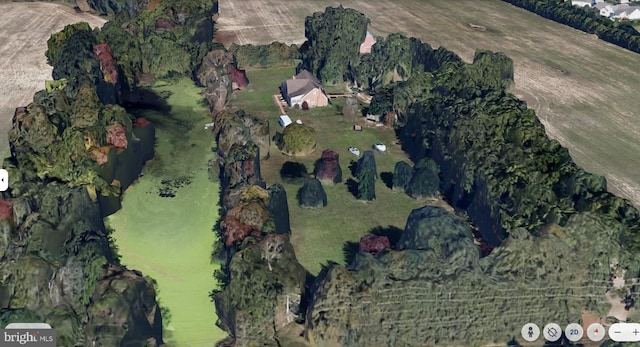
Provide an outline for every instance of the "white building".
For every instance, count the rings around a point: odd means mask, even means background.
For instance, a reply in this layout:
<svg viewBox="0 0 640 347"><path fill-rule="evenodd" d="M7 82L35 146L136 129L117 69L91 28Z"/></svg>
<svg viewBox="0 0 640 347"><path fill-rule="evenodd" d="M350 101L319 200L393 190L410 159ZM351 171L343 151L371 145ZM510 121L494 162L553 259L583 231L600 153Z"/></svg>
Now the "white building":
<svg viewBox="0 0 640 347"><path fill-rule="evenodd" d="M284 128L289 125L293 123L288 115L281 115L279 118L279 125L283 128Z"/></svg>

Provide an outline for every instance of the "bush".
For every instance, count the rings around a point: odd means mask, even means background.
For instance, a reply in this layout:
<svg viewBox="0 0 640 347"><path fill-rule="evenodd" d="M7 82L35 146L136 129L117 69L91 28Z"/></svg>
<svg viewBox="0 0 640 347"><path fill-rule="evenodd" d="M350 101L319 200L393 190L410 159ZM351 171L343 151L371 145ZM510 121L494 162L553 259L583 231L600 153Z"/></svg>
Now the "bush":
<svg viewBox="0 0 640 347"><path fill-rule="evenodd" d="M315 163L314 173L316 178L320 180L322 183L329 184L333 184L338 183L342 181L342 172L341 168L339 164L339 154L331 149L327 149L322 152L321 158Z"/></svg>
<svg viewBox="0 0 640 347"><path fill-rule="evenodd" d="M362 157L358 160L355 175L358 177L360 177L362 170L366 168L371 170L374 174L374 178L377 179L378 177L375 159L374 152L369 150L364 152Z"/></svg>
<svg viewBox="0 0 640 347"><path fill-rule="evenodd" d="M375 172L369 168L365 168L358 174L358 189L357 196L358 200L363 200L372 201L376 199L375 190Z"/></svg>
<svg viewBox="0 0 640 347"><path fill-rule="evenodd" d="M410 196L416 199L422 199L436 196L438 194L440 182L438 175L438 168L436 163L432 160L428 158L424 158L418 162L414 168L412 176L406 187L406 193Z"/></svg>
<svg viewBox="0 0 640 347"><path fill-rule="evenodd" d="M285 182L294 184L303 183L309 176L306 166L303 163L288 161L281 166L280 175L281 179Z"/></svg>
<svg viewBox="0 0 640 347"><path fill-rule="evenodd" d="M303 156L312 153L316 147L316 134L314 129L304 124L293 123L289 125L284 129L282 137L282 150L284 154L294 156L302 155Z"/></svg>
<svg viewBox="0 0 640 347"><path fill-rule="evenodd" d="M393 182L392 189L398 191L404 192L410 181L412 177L413 171L412 167L404 161L400 161L395 164L393 176Z"/></svg>
<svg viewBox="0 0 640 347"><path fill-rule="evenodd" d="M308 179L304 184L299 191L297 196L300 207L305 208L309 208L313 209L326 207L327 203L327 196L325 191L320 181L316 179Z"/></svg>

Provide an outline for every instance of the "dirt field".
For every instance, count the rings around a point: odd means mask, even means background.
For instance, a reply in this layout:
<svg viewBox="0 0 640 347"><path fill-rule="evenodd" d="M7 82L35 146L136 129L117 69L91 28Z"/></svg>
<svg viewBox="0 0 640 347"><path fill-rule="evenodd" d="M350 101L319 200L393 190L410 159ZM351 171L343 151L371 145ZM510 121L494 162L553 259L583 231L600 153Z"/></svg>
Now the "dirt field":
<svg viewBox="0 0 640 347"><path fill-rule="evenodd" d="M370 31L375 35L385 35L392 32L402 32L407 35L418 37L436 47L442 45L458 54L467 61L471 61L476 48L504 52L514 60L516 85L512 93L527 101L530 107L535 109L549 135L568 147L574 160L589 171L606 176L611 191L640 205L640 171L636 166L640 161L640 124L636 116L640 109L640 98L633 95L640 90L640 55L601 41L595 37L545 19L529 12L497 0L461 0L457 1L433 0L342 0L343 6L358 9L371 19ZM299 44L304 42L304 18L316 11L322 11L326 6L338 6L341 1L321 0L309 1L287 0L245 0L241 1L220 1L219 37L241 44L265 44L275 40ZM484 26L485 31L471 29L470 24Z"/></svg>
<svg viewBox="0 0 640 347"><path fill-rule="evenodd" d="M4 154L8 149L8 138L7 133L11 127L11 119L16 107L25 106L31 102L35 92L44 88L44 80L51 79L52 67L46 64L45 52L47 48L47 41L52 33L58 32L66 25L86 20L92 27L101 26L105 23L106 19L82 13L77 13L70 7L58 4L46 3L27 3L9 2L0 4L0 60L0 154Z"/></svg>

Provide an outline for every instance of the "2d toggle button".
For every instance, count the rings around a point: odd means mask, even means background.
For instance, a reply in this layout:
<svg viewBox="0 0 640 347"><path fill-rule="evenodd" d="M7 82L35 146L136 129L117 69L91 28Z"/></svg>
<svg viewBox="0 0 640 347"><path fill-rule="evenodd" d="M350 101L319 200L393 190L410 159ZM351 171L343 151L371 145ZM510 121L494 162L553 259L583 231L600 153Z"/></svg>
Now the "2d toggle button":
<svg viewBox="0 0 640 347"><path fill-rule="evenodd" d="M8 171L4 169L0 169L0 191L4 191L8 190L9 184L9 178Z"/></svg>
<svg viewBox="0 0 640 347"><path fill-rule="evenodd" d="M633 342L640 341L640 323L614 323L609 328L609 335L610 339L616 342Z"/></svg>

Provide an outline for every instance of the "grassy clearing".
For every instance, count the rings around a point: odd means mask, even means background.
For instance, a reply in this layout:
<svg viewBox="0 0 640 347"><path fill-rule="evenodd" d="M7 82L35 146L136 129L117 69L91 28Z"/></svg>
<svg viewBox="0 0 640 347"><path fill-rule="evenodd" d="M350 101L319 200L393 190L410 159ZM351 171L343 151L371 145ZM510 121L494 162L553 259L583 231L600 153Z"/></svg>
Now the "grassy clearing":
<svg viewBox="0 0 640 347"><path fill-rule="evenodd" d="M446 1L440 0L353 0L343 4L361 12L371 19L370 31L375 35L384 35L395 32L417 37L435 47L442 46L455 52L467 61L471 61L476 48L503 52L514 60L515 86L513 93L527 102L544 124L548 135L566 146L577 163L592 172L604 175L610 184L608 189L640 205L640 172L633 163L640 162L640 123L636 121L640 98L633 97L640 88L640 55L605 42L596 37L549 20L499 0L487 0L479 2L475 0ZM266 44L274 40L299 44L304 42L304 18L316 11L322 11L327 6L339 6L339 0L298 1L288 0L247 0L221 2L218 29L221 33L232 32L239 44ZM272 23L298 23L285 29ZM484 26L486 31L473 30L469 24Z"/></svg>
<svg viewBox="0 0 640 347"><path fill-rule="evenodd" d="M361 133L353 131L354 123L343 120L340 111L344 101L340 99L332 99L333 104L328 107L305 111L293 109L287 111L293 121L298 119L317 130L317 151L308 157L291 158L281 154L275 145L271 145L271 157L261 162L262 175L268 184L281 183L287 191L291 220L292 238L298 259L313 274L318 273L322 264L332 261L344 263L343 248L346 242L356 242L372 228L392 226L403 229L410 211L425 205L403 194L391 191L381 179L376 182L377 201L370 203L359 202L349 191L346 181L352 177L349 168L351 161L356 161L357 157L348 151L349 146L357 147L362 151L370 149L374 143L381 142L387 144L387 153L376 155L378 173L392 172L396 162L402 160L410 162L406 155L395 142L395 134L391 129L379 127L365 127ZM282 182L279 173L283 163L287 161L296 161L304 164L310 172L322 151L328 148L333 149L340 154L340 162L343 173L343 183L325 188L328 196L328 207L318 210L307 210L299 207L296 200L296 194L301 185ZM278 124L279 112L271 95L278 93L278 86L282 80L290 77L295 71L291 68L275 68L271 69L248 70L247 74L253 90L237 93L233 102L234 108L241 108L256 116L269 120L272 135L282 130Z"/></svg>
<svg viewBox="0 0 640 347"><path fill-rule="evenodd" d="M222 339L226 334L214 325L216 318L214 306L207 295L217 284L211 273L219 266L209 262L214 236L211 229L217 218L219 186L207 180L207 166L214 140L210 133L202 128L209 119L206 108L200 106L198 91L187 78L174 84L153 89L159 94L167 96L171 110L168 115L157 111L144 111L143 115L157 125L156 157L144 167L144 176L125 192L122 209L108 218L109 225L115 229L114 236L122 258L122 263L155 279L158 283L160 304L170 310L170 323L165 332L166 342L173 347L190 347L211 346L213 342ZM159 191L176 195L173 197L160 197Z"/></svg>

